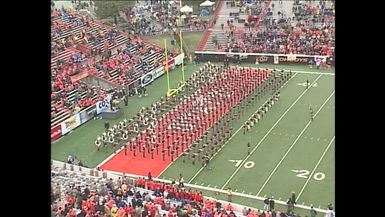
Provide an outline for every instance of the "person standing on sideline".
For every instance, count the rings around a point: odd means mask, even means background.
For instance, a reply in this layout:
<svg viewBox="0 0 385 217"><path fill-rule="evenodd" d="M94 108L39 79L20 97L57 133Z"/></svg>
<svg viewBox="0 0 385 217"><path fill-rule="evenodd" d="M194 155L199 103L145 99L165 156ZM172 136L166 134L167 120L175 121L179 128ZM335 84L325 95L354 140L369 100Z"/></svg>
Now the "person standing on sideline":
<svg viewBox="0 0 385 217"><path fill-rule="evenodd" d="M269 202L270 198L266 198L264 201L264 209L263 207L264 211L270 211L269 204Z"/></svg>
<svg viewBox="0 0 385 217"><path fill-rule="evenodd" d="M183 188L184 186L184 179L181 173L178 180L179 182L179 188Z"/></svg>
<svg viewBox="0 0 385 217"><path fill-rule="evenodd" d="M232 191L230 187L227 189L228 201L228 202L232 202Z"/></svg>
<svg viewBox="0 0 385 217"><path fill-rule="evenodd" d="M294 207L294 202L293 202L291 197L290 197L287 202L287 213L291 213L293 211Z"/></svg>
<svg viewBox="0 0 385 217"><path fill-rule="evenodd" d="M148 180L151 181L152 181L152 176L150 171L148 174Z"/></svg>
<svg viewBox="0 0 385 217"><path fill-rule="evenodd" d="M269 207L270 211L274 211L275 201L273 199L273 195L269 201Z"/></svg>
<svg viewBox="0 0 385 217"><path fill-rule="evenodd" d="M310 107L310 113L311 121L313 121L314 117L314 112L311 106Z"/></svg>
<svg viewBox="0 0 385 217"><path fill-rule="evenodd" d="M317 213L316 210L314 210L313 206L311 206L310 213L310 217L316 217Z"/></svg>
<svg viewBox="0 0 385 217"><path fill-rule="evenodd" d="M296 204L296 196L294 191L292 191L291 200L293 203L294 204Z"/></svg>

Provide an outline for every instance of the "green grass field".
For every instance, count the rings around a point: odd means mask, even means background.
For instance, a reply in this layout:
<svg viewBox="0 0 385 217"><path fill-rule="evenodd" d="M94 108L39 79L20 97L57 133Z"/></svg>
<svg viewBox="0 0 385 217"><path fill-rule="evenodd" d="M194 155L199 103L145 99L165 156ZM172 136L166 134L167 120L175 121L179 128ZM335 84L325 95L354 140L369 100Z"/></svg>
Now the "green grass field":
<svg viewBox="0 0 385 217"><path fill-rule="evenodd" d="M182 170L185 178L191 183L221 189L231 188L237 192L264 197L273 195L275 199L286 201L294 190L298 198L298 204L303 204L308 206L312 204L316 207L326 208L328 202L334 203L334 75L325 75L297 73L281 91L281 99L267 114L258 125L253 127L250 132L243 135L242 130L238 131L217 155L210 162L212 170L201 170L200 165L193 165L188 162L183 164L180 159L169 167L160 177L165 179L177 177ZM246 119L257 110L259 104L234 125L234 129L239 129ZM315 85L307 90L302 84L307 78L311 82ZM252 154L248 157L246 144L250 139L252 143ZM315 114L315 119L311 123L310 118L309 106L313 107Z"/></svg>
<svg viewBox="0 0 385 217"><path fill-rule="evenodd" d="M257 109L263 103L264 99L252 108L246 111L239 121L234 124L234 135L229 141L214 157L210 162L211 170L202 169L200 164L193 165L188 159L184 164L180 158L158 177L165 179L176 178L181 172L187 182L217 189L225 189L230 186L235 192L263 197L274 196L275 200L286 201L294 190L297 196L297 204L312 205L325 209L328 203L334 203L334 75L333 69L311 69L305 66L285 65L270 65L264 64L257 67L269 68L281 68L300 71L282 88L280 100L274 105L257 125L244 135L242 130L237 131L242 125ZM64 162L69 154L73 154L83 161L87 167L95 167L113 152L113 150L97 152L94 143L95 138L104 131L103 120L91 120L58 141L52 144L52 158ZM124 117L111 123L116 123L124 118L133 116L140 108L148 105L165 94L166 90L166 76L162 76L147 87L149 96L143 98L133 97L129 98L129 107L122 106L124 110ZM257 208L264 207L261 201L235 196L233 202ZM180 69L170 72L171 86L175 87L182 76ZM186 66L186 78L200 67L191 64ZM205 195L226 199L226 195L216 195L211 191L205 191ZM251 139L252 153L248 156L246 144ZM307 210L295 209L302 217L309 214ZM314 85L308 89L302 84L308 79ZM314 121L310 121L310 105L313 109L315 116ZM277 205L277 210L285 210L285 206ZM253 63L243 65L256 67Z"/></svg>

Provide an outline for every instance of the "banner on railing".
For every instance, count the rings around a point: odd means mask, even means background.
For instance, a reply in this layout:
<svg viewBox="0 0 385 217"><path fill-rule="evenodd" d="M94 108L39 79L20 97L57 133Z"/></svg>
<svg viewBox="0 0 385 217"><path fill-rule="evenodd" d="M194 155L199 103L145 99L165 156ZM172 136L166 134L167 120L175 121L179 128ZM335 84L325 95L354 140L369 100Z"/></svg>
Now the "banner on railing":
<svg viewBox="0 0 385 217"><path fill-rule="evenodd" d="M175 59L173 58L171 59L169 59L167 63L168 69L169 72L174 69L175 65ZM166 72L166 63L164 63L165 70Z"/></svg>
<svg viewBox="0 0 385 217"><path fill-rule="evenodd" d="M61 123L61 127L62 135L64 135L80 125L81 124L80 120L80 116L79 113L73 116L72 116L63 122Z"/></svg>
<svg viewBox="0 0 385 217"><path fill-rule="evenodd" d="M287 61L291 62L296 61L296 55L292 54L288 54L287 57Z"/></svg>
<svg viewBox="0 0 385 217"><path fill-rule="evenodd" d="M154 71L154 70L150 72L141 77L141 78L140 82L142 87L143 87L151 83L154 79L153 75Z"/></svg>
<svg viewBox="0 0 385 217"><path fill-rule="evenodd" d="M96 110L97 114L99 114L103 111L110 108L110 104L111 96L109 93L106 98L104 100L100 101L99 100L96 104Z"/></svg>
<svg viewBox="0 0 385 217"><path fill-rule="evenodd" d="M96 113L96 107L95 105L88 108L89 109L83 110L80 114L79 112L80 119L80 123L82 124L86 122L92 118L93 118L95 113Z"/></svg>
<svg viewBox="0 0 385 217"><path fill-rule="evenodd" d="M279 56L278 55L274 55L274 64L279 64Z"/></svg>
<svg viewBox="0 0 385 217"><path fill-rule="evenodd" d="M69 118L53 127L51 127L51 142L53 142L57 140L67 133L94 117L94 113L96 112L96 106L94 105Z"/></svg>
<svg viewBox="0 0 385 217"><path fill-rule="evenodd" d="M154 71L154 72L153 76L154 80L164 74L164 67L162 66L160 67Z"/></svg>
<svg viewBox="0 0 385 217"><path fill-rule="evenodd" d="M154 70L153 70L145 75L141 77L140 82L141 86L143 87L149 84L157 78L164 74L164 67L162 66L158 68Z"/></svg>
<svg viewBox="0 0 385 217"><path fill-rule="evenodd" d="M61 124L59 124L51 128L51 142L53 142L57 140L62 137L62 133Z"/></svg>
<svg viewBox="0 0 385 217"><path fill-rule="evenodd" d="M163 66L160 67L146 74L140 78L140 85L143 87L149 84L159 77L165 73L165 67ZM180 54L174 58L168 60L168 64L169 70L171 70L175 68L175 65L178 65L182 63L184 57L184 53L183 53L181 54Z"/></svg>
<svg viewBox="0 0 385 217"><path fill-rule="evenodd" d="M195 54L201 60L199 61L205 62L209 61L216 62L218 61L223 62L226 57L230 58L230 62L236 62L241 55L247 55L247 58L240 61L250 63L257 63L261 64L265 63L284 64L290 63L297 64L309 64L311 60L314 61L317 59L321 58L323 62L332 62L330 60L331 58L327 56L314 56L310 55L292 54L287 55L281 54L246 53L219 52L214 52L206 51L204 52L196 51Z"/></svg>
<svg viewBox="0 0 385 217"><path fill-rule="evenodd" d="M184 58L184 53L182 53L180 54L174 58L175 62L175 65L179 65L183 63L182 62Z"/></svg>

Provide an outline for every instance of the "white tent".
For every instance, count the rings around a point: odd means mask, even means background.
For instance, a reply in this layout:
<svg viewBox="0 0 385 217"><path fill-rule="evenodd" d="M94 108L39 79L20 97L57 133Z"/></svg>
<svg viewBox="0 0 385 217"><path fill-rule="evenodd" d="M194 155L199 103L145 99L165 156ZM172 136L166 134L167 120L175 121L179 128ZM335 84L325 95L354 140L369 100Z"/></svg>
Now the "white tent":
<svg viewBox="0 0 385 217"><path fill-rule="evenodd" d="M208 0L207 0L199 5L202 7L213 6L215 3Z"/></svg>
<svg viewBox="0 0 385 217"><path fill-rule="evenodd" d="M193 8L190 7L186 5L184 6L181 8L180 7L180 12L184 13L188 13L193 12Z"/></svg>

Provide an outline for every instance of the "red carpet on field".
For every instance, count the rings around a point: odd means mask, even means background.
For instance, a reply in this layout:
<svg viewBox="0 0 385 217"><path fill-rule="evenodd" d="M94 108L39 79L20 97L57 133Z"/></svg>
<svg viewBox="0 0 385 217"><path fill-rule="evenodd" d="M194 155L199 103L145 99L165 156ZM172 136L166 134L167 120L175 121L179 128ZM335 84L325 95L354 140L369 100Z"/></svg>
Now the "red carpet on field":
<svg viewBox="0 0 385 217"><path fill-rule="evenodd" d="M141 152L137 153L134 158L132 151L128 151L126 156L124 149L110 159L99 168L106 170L121 172L129 174L133 174L143 176L147 176L150 171L153 177L157 177L168 165L172 163L169 157L166 157L165 161L162 160L162 156L159 152L159 155L154 154L154 159L151 159L151 155L147 153L144 159Z"/></svg>

